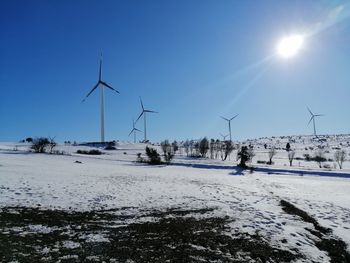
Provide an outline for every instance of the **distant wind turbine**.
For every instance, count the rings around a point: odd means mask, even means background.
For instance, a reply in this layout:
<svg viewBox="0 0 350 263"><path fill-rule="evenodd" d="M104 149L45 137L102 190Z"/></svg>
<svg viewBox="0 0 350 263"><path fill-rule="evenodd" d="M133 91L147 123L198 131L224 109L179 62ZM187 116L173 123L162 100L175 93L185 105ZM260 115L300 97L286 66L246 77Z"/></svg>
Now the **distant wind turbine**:
<svg viewBox="0 0 350 263"><path fill-rule="evenodd" d="M228 123L229 131L230 141L232 141L231 130L231 121L236 118L239 114L238 114L233 117L229 119L221 116L221 118L227 121Z"/></svg>
<svg viewBox="0 0 350 263"><path fill-rule="evenodd" d="M224 135L220 133L220 135L223 139L223 141L226 141L226 137L230 135L229 134L225 135Z"/></svg>
<svg viewBox="0 0 350 263"><path fill-rule="evenodd" d="M129 134L129 137L133 132L134 134L134 143L136 143L136 134L137 130L138 132L142 132L140 130L135 127L136 122L133 120L133 127Z"/></svg>
<svg viewBox="0 0 350 263"><path fill-rule="evenodd" d="M142 116L143 114L144 118L144 142L147 142L147 138L146 123L146 113L158 113L158 112L146 109L145 109L141 98L140 96L140 101L142 109L142 111L138 118L137 117L136 123Z"/></svg>
<svg viewBox="0 0 350 263"><path fill-rule="evenodd" d="M311 115L311 117L308 123L308 126L311 122L312 120L313 122L314 136L317 136L316 131L315 118L320 116L324 116L324 114L313 114L313 112L307 107L308 110Z"/></svg>
<svg viewBox="0 0 350 263"><path fill-rule="evenodd" d="M105 122L104 119L105 112L104 97L104 89L105 87L108 88L117 93L121 93L120 92L116 90L102 80L102 53L100 59L99 74L99 78L97 83L96 84L86 96L82 101L83 102L89 97L91 93L92 93L99 87L100 87L101 93L101 142L105 142L104 127Z"/></svg>

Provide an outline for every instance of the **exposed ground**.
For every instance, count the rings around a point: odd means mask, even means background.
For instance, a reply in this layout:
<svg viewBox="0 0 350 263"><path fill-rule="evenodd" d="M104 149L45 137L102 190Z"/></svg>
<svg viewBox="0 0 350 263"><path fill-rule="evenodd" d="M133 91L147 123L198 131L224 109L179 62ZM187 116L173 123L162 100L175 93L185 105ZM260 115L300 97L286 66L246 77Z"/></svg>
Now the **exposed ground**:
<svg viewBox="0 0 350 263"><path fill-rule="evenodd" d="M228 223L235 219L227 217L218 218L216 217L198 218L198 214L205 214L209 210L199 210L189 211L173 210L165 212L157 212L143 215L153 217L153 221L135 223L123 225L124 220L130 216L117 215L110 211L78 212L67 212L54 210L42 210L30 208L4 208L0 215L1 232L0 237L0 258L2 262L17 261L24 262L70 262L127 262L185 262L213 261L218 262L288 262L302 256L295 253L273 247L257 234L253 235L241 234L229 235Z"/></svg>

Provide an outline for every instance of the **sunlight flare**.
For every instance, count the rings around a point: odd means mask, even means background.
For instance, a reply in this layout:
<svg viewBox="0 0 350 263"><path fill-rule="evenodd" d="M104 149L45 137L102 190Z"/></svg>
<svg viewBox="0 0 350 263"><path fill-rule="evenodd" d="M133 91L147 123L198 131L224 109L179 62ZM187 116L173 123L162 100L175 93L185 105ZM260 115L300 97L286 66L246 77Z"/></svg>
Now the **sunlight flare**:
<svg viewBox="0 0 350 263"><path fill-rule="evenodd" d="M285 37L280 40L277 46L277 52L279 55L280 56L284 58L289 58L295 56L302 47L304 42L304 36L299 34L295 34L297 35L293 35L287 36Z"/></svg>

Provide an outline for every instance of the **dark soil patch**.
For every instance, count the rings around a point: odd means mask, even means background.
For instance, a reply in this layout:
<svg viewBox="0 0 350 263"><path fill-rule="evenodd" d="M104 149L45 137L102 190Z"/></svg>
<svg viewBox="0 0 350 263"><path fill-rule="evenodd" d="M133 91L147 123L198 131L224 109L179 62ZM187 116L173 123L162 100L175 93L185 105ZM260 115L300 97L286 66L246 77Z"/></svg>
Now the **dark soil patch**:
<svg viewBox="0 0 350 263"><path fill-rule="evenodd" d="M320 226L318 222L304 211L296 207L292 204L287 201L283 200L281 200L280 203L282 207L283 210L287 213L301 217L302 220L306 222L311 223L313 224L316 230L324 234L327 234L331 232L331 229Z"/></svg>
<svg viewBox="0 0 350 263"><path fill-rule="evenodd" d="M0 262L7 262L16 260L20 262L89 262L125 262L130 259L136 262L245 262L288 262L301 257L296 253L273 247L260 236L243 234L232 236L228 225L233 220L228 217L208 217L208 213L213 209L188 210L176 209L165 211L152 211L138 215L132 215L128 209L86 212L71 212L55 210L44 210L32 208L18 208L5 208L0 210ZM155 221L127 224L128 219L142 219L143 216L154 217ZM43 225L49 232L33 230L32 225ZM66 246L68 240L72 245ZM104 238L98 240L99 236Z"/></svg>
<svg viewBox="0 0 350 263"><path fill-rule="evenodd" d="M313 235L318 237L314 239L315 244L319 249L327 252L330 258L332 263L350 263L350 255L347 251L347 246L345 242L337 238L332 235L332 229L322 227L314 218L309 215L304 211L296 207L288 201L282 200L281 199L280 204L282 208L286 213L299 216L303 221L313 224L315 229L304 228L308 231Z"/></svg>

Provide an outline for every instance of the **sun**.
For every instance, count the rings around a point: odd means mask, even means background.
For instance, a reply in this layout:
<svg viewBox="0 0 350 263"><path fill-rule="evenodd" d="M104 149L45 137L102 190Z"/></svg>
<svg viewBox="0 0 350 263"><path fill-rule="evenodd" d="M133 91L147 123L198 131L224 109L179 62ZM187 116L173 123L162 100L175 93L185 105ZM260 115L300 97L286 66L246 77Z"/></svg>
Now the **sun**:
<svg viewBox="0 0 350 263"><path fill-rule="evenodd" d="M281 57L285 58L289 58L295 56L302 47L304 42L304 36L297 34L295 35L293 35L287 36L281 39L278 44L277 48L277 52Z"/></svg>

